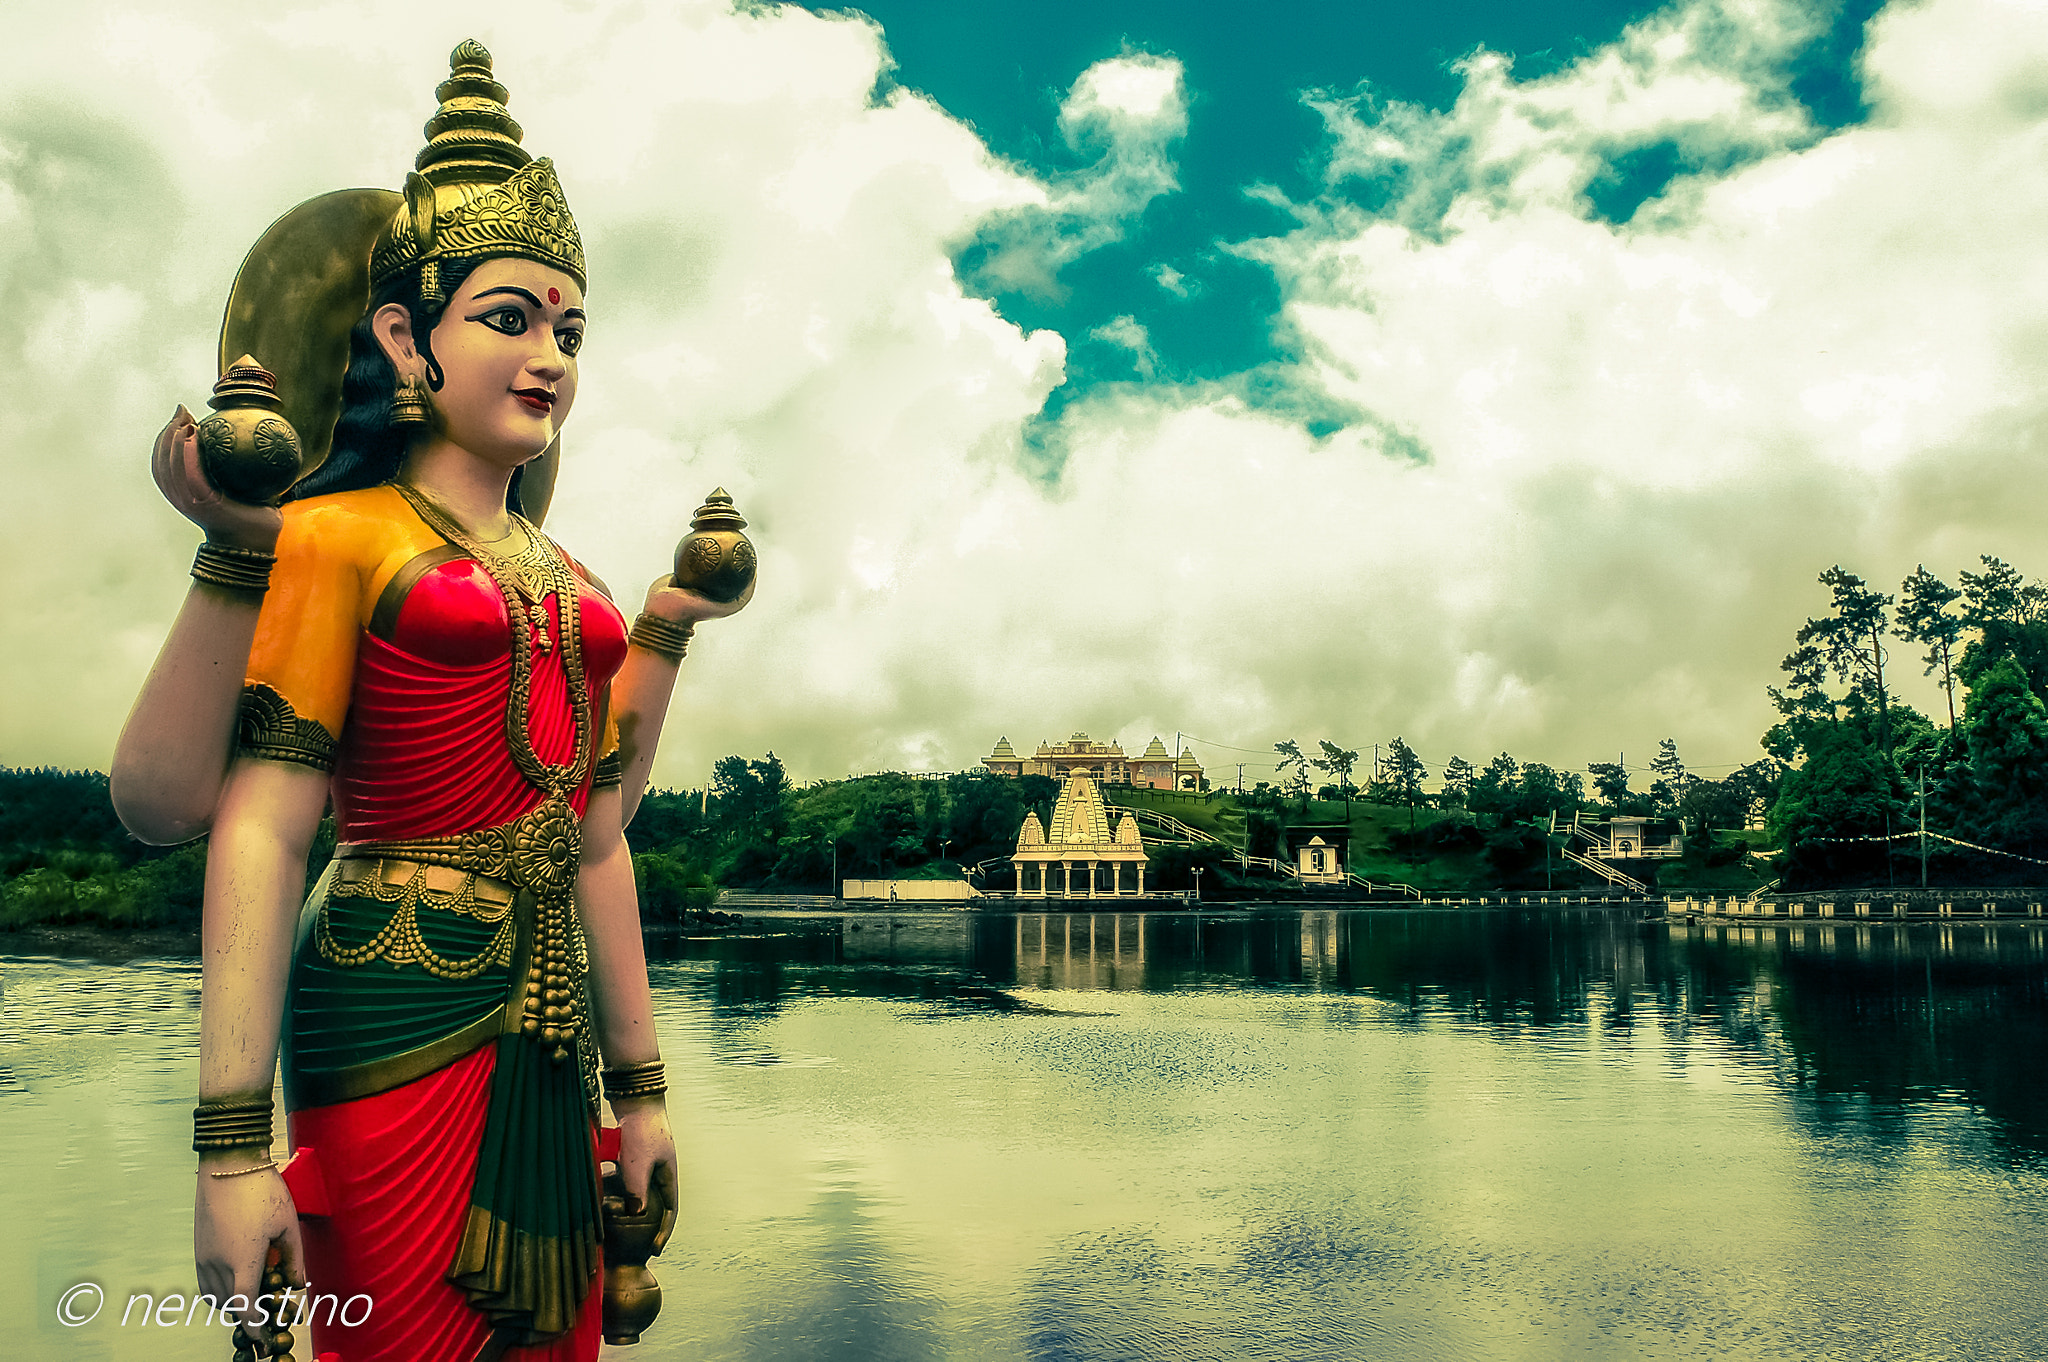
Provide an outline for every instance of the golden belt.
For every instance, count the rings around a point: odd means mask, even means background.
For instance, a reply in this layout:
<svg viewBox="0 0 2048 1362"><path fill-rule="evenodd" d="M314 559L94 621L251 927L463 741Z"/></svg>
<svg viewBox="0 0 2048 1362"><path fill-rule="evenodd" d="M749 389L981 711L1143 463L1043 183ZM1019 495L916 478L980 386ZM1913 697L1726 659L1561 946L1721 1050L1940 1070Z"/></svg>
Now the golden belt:
<svg viewBox="0 0 2048 1362"><path fill-rule="evenodd" d="M584 984L589 956L572 894L580 862L580 821L565 800L553 794L523 816L507 824L452 836L341 844L336 851L336 891L398 905L389 922L364 946L344 949L331 936L324 911L318 925L317 949L336 965L355 966L380 958L399 965L415 963L438 977L471 978L492 965L514 966L519 945L520 891L530 894L534 907L522 984L517 1027L521 1034L549 1049L558 1064L593 1041L585 1024ZM487 948L468 960L450 960L435 953L419 935L415 911L423 904L499 925Z"/></svg>

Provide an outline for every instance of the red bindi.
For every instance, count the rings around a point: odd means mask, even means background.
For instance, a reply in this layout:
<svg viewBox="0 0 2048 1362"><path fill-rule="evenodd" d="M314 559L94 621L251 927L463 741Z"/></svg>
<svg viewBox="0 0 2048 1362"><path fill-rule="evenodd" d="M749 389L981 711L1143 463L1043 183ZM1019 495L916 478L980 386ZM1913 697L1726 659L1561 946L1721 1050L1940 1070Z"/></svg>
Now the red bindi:
<svg viewBox="0 0 2048 1362"><path fill-rule="evenodd" d="M548 302L552 305L560 303L560 293L558 289L554 287L550 287L547 291Z"/></svg>

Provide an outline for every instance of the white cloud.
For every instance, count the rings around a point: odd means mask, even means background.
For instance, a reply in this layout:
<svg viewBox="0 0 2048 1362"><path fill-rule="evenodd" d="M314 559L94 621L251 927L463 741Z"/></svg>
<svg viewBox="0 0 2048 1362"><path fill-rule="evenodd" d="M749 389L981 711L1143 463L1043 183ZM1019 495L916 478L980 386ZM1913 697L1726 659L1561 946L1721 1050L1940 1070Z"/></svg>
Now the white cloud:
<svg viewBox="0 0 2048 1362"><path fill-rule="evenodd" d="M1128 53L1095 63L1079 76L1059 109L1058 124L1069 151L1092 158L1082 169L1049 177L1045 196L1036 204L994 217L982 230L989 252L976 273L977 281L990 288L1057 297L1059 271L1078 257L1122 239L1152 203L1180 188L1172 148L1187 133L1187 101L1180 62L1143 53Z"/></svg>
<svg viewBox="0 0 2048 1362"><path fill-rule="evenodd" d="M1091 330L1089 336L1128 352L1138 376L1149 380L1155 376L1158 357L1147 328L1130 314L1123 314Z"/></svg>
<svg viewBox="0 0 2048 1362"><path fill-rule="evenodd" d="M1869 54L1873 122L1823 136L1783 96L1782 58L1808 29L1797 6L1679 8L1540 81L1483 58L1448 114L1327 98L1332 185L1288 235L1238 248L1276 271L1302 358L1278 379L1368 417L1321 440L1217 387L1113 387L1071 404L1053 432L1058 475L1047 481L1023 431L1064 372L1065 338L1021 331L960 286L948 261L969 240L994 239L1011 278L1053 288L1061 264L1170 205L1188 95L1177 63L1130 53L1082 72L1059 117L1083 169L1040 173L1005 163L924 98L873 95L888 55L868 22L711 3L559 13L500 3L452 6L433 45L394 62L386 34L417 29L416 6L291 9L234 29L197 4L159 7L144 30L113 9L45 9L10 33L17 83L0 117L0 349L33 389L0 413L0 444L20 521L0 543L17 644L0 656L0 761L103 765L149 649L174 612L194 535L154 500L145 450L172 403L204 396L220 302L246 244L292 202L347 183L394 184L413 154L445 49L470 32L491 44L532 148L557 158L587 239L594 321L553 529L633 602L714 483L736 494L763 552L762 594L743 617L701 631L657 777L699 783L716 755L774 748L803 776L907 764L965 767L992 742L1170 725L1222 740L1406 738L1432 760L1501 750L1570 766L1674 733L1693 762L1748 760L1767 716L1761 693L1833 560L1890 581L1919 561L1948 570L1988 551L2048 571L2042 479L2047 101L2034 98L2048 46L2036 11L1979 0L1934 0L1880 17ZM1667 141L1694 166L1623 228L1592 219L1583 196L1615 154ZM1389 207L1368 213L1347 197L1361 175L1393 186Z"/></svg>

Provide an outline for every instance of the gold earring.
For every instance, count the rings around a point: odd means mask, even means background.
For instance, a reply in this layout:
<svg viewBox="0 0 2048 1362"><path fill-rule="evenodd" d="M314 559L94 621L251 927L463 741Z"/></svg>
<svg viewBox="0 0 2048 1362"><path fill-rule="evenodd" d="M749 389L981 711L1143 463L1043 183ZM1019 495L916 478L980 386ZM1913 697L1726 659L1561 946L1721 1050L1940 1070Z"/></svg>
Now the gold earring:
<svg viewBox="0 0 2048 1362"><path fill-rule="evenodd" d="M425 386L417 376L407 375L401 380L392 402L391 421L394 426L413 426L428 424L429 412Z"/></svg>

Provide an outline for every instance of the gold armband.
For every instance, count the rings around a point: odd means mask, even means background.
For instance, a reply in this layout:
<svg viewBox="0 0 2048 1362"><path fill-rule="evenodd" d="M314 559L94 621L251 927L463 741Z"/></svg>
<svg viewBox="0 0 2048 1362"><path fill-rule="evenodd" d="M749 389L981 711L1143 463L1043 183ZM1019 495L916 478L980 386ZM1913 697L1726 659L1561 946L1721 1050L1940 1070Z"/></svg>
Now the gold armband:
<svg viewBox="0 0 2048 1362"><path fill-rule="evenodd" d="M194 1109L194 1150L200 1153L248 1149L268 1151L272 1144L273 1101L267 1097L260 1100L234 1099L202 1103Z"/></svg>
<svg viewBox="0 0 2048 1362"><path fill-rule="evenodd" d="M672 663L680 664L687 652L689 642L694 633L694 624L677 624L643 611L634 621L629 634L629 642L666 659Z"/></svg>
<svg viewBox="0 0 2048 1362"><path fill-rule="evenodd" d="M592 782L592 789L600 789L620 787L623 783L623 762L620 750L616 748L598 759L593 769Z"/></svg>
<svg viewBox="0 0 2048 1362"><path fill-rule="evenodd" d="M639 1063L615 1065L602 1070L603 1094L608 1102L662 1095L666 1091L665 1067L660 1058Z"/></svg>
<svg viewBox="0 0 2048 1362"><path fill-rule="evenodd" d="M237 734L238 751L247 755L308 766L325 774L334 770L337 742L320 722L299 716L284 695L266 683L245 683L238 711Z"/></svg>
<svg viewBox="0 0 2048 1362"><path fill-rule="evenodd" d="M258 594L266 593L276 556L271 552L220 545L207 541L200 545L190 572L197 581L229 590Z"/></svg>

